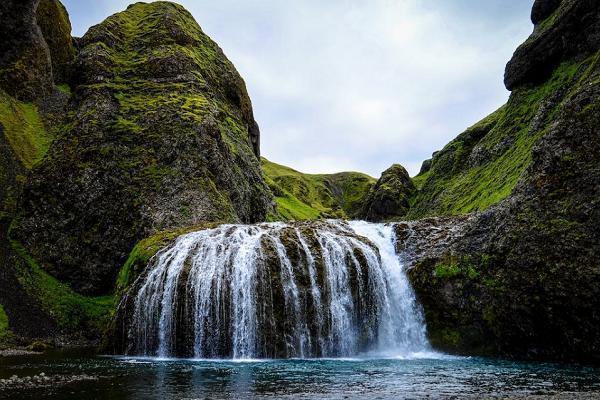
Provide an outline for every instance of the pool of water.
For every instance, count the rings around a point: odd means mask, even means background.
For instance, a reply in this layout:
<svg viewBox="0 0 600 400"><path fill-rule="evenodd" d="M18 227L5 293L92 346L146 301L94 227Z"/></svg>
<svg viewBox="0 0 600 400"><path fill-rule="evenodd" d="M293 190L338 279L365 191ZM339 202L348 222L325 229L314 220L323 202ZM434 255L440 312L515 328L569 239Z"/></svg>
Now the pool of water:
<svg viewBox="0 0 600 400"><path fill-rule="evenodd" d="M0 392L0 398L23 399L219 399L269 398L328 399L474 398L527 398L531 397L584 398L600 398L600 369L582 366L541 363L526 363L471 357L452 357L434 353L414 354L408 357L391 357L344 359L222 361L218 360L186 360L99 356L88 353L63 351L39 355L0 358L0 379L6 379L15 375L20 378L44 373L51 382L58 377L76 377L72 382L27 388L5 387ZM78 380L83 375L86 379Z"/></svg>

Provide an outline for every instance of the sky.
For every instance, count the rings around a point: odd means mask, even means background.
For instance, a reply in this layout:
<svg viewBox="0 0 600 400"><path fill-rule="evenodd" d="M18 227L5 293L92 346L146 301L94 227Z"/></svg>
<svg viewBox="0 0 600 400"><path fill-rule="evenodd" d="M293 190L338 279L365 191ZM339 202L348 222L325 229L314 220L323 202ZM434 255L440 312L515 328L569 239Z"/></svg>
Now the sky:
<svg viewBox="0 0 600 400"><path fill-rule="evenodd" d="M529 17L533 0L235 0L177 0L193 14L205 33L217 42L244 78L253 103L254 114L261 130L261 154L269 159L307 173L332 173L342 171L361 171L377 177L393 163L400 163L413 175L417 174L422 162L467 128L505 103L509 94L503 84L504 67L516 48L533 30ZM74 36L82 36L88 28L114 13L123 10L132 1L120 0L62 0L71 17Z"/></svg>

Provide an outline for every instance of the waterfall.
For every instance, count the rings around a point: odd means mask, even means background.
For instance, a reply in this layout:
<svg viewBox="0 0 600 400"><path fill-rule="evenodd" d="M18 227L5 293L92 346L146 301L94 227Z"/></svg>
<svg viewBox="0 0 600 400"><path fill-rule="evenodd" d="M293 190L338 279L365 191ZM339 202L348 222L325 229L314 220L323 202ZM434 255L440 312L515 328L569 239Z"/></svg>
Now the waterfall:
<svg viewBox="0 0 600 400"><path fill-rule="evenodd" d="M125 313L126 353L166 357L175 356L202 358L254 358L341 357L381 351L400 353L420 352L428 348L423 318L400 259L396 252L394 228L390 225L354 221L348 222L332 220L306 223L265 223L254 225L227 225L182 235L152 258L145 272L137 278L126 297L129 306L120 307L119 313Z"/></svg>

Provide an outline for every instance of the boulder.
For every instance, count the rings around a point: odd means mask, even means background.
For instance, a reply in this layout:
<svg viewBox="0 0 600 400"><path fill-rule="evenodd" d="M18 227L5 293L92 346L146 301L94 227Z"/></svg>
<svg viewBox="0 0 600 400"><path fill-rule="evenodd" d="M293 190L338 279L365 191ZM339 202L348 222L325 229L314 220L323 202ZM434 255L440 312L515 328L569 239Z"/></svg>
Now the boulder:
<svg viewBox="0 0 600 400"><path fill-rule="evenodd" d="M365 200L362 212L360 218L371 221L381 221L399 219L407 213L410 206L409 199L415 188L405 168L398 164L394 164L383 173L378 181L371 189Z"/></svg>

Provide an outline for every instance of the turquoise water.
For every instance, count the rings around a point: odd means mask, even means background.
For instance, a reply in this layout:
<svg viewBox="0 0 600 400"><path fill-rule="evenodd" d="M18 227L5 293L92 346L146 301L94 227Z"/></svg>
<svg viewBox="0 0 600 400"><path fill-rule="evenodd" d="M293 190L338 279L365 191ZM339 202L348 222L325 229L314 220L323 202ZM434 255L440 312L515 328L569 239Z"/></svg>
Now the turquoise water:
<svg viewBox="0 0 600 400"><path fill-rule="evenodd" d="M35 375L41 372L50 377L86 374L96 379L26 390L11 388L0 391L0 398L23 399L210 399L278 398L323 399L481 398L526 398L531 396L567 398L600 398L600 369L588 367L541 363L523 363L481 358L443 356L434 353L413 355L414 358L279 360L220 361L210 360L177 360L124 357L105 357L79 353L57 352L44 355L0 358L0 379Z"/></svg>

